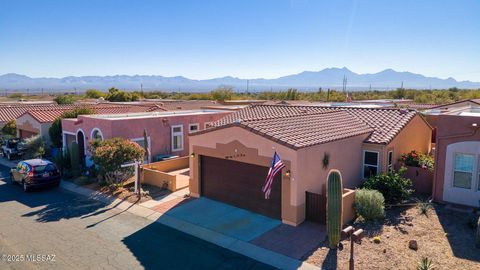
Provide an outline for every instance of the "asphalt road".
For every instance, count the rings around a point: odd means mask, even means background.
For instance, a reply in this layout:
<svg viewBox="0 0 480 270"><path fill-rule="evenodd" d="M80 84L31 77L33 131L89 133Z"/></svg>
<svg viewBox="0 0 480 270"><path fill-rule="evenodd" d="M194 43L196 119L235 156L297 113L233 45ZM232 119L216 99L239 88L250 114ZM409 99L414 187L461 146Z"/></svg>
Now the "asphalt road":
<svg viewBox="0 0 480 270"><path fill-rule="evenodd" d="M0 269L270 269L269 266L170 228L116 209L107 208L104 204L58 188L24 193L19 185L13 186L8 182L7 168L0 165Z"/></svg>

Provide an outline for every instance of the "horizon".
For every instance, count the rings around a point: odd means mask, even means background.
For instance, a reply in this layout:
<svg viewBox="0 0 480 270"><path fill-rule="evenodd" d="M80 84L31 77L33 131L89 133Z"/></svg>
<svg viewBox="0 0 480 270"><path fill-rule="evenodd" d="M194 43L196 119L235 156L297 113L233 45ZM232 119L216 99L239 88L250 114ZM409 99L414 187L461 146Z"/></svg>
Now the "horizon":
<svg viewBox="0 0 480 270"><path fill-rule="evenodd" d="M248 79L261 78L270 79L308 71L317 71L332 67L347 67L359 74L374 73L390 68L400 72L405 71L445 79L451 77L459 81L480 81L480 52L480 30L476 10L480 10L480 2L470 0L453 2L423 1L341 1L322 3L307 1L235 1L229 2L201 1L164 1L160 3L152 1L131 2L127 1L88 1L63 3L55 0L38 2L28 0L24 1L3 1L0 11L0 36L5 37L0 45L0 74L13 73L36 77L60 78L70 76L103 76L153 74L169 77L179 76L199 80L230 76ZM461 20L446 20L460 16Z"/></svg>

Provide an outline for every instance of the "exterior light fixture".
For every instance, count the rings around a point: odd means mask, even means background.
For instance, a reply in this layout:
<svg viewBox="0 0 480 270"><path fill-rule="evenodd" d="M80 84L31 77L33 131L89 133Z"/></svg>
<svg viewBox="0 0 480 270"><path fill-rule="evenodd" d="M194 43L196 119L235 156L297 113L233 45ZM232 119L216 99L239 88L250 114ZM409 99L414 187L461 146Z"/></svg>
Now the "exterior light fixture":
<svg viewBox="0 0 480 270"><path fill-rule="evenodd" d="M190 155L191 158L195 158L195 153L193 151Z"/></svg>
<svg viewBox="0 0 480 270"><path fill-rule="evenodd" d="M287 177L290 177L290 172L291 174L290 170L287 170L285 173L286 178Z"/></svg>

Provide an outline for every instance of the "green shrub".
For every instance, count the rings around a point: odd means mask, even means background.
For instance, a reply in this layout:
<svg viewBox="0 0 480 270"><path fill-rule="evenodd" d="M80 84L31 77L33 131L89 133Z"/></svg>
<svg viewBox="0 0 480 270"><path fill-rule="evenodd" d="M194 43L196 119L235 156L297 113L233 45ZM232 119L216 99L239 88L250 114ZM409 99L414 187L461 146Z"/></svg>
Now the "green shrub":
<svg viewBox="0 0 480 270"><path fill-rule="evenodd" d="M73 104L77 99L78 98L72 95L60 95L56 97L55 96L54 100L57 104L61 105L66 104Z"/></svg>
<svg viewBox="0 0 480 270"><path fill-rule="evenodd" d="M61 120L65 118L77 118L79 114L80 115L87 115L95 113L93 109L85 107L81 108L77 108L70 111L67 111L63 113L60 117L54 120L48 131L53 146L57 148L61 148L62 146L62 129Z"/></svg>
<svg viewBox="0 0 480 270"><path fill-rule="evenodd" d="M399 172L393 171L376 175L369 178L363 183L362 188L376 190L381 192L387 203L398 203L404 200L408 199L413 192L412 185L412 181L401 176L405 170L403 167Z"/></svg>
<svg viewBox="0 0 480 270"><path fill-rule="evenodd" d="M85 92L85 97L87 98L96 99L107 96L107 95L99 90L93 89L89 89Z"/></svg>
<svg viewBox="0 0 480 270"><path fill-rule="evenodd" d="M5 124L2 128L1 130L3 134L12 136L16 136L16 122L15 120L11 120Z"/></svg>
<svg viewBox="0 0 480 270"><path fill-rule="evenodd" d="M24 156L26 159L37 158L42 158L45 154L45 143L41 135L37 135L25 139L23 143L24 152Z"/></svg>
<svg viewBox="0 0 480 270"><path fill-rule="evenodd" d="M420 153L418 153L414 150L406 154L403 154L401 158L401 162L406 166L418 167L426 169L433 171L434 165L434 158L431 156L426 154Z"/></svg>
<svg viewBox="0 0 480 270"><path fill-rule="evenodd" d="M355 197L355 209L358 215L364 218L364 220L371 221L380 219L384 218L385 214L384 209L384 199L383 195L379 192L375 190L361 189L356 190Z"/></svg>

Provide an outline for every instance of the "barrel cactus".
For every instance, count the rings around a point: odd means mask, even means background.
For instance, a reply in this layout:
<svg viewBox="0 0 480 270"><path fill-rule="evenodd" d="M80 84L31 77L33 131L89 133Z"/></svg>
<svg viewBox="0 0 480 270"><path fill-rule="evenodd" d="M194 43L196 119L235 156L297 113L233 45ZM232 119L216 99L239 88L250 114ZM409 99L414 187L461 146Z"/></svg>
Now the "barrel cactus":
<svg viewBox="0 0 480 270"><path fill-rule="evenodd" d="M79 148L78 143L74 142L73 141L70 147L70 153L71 169L72 177L75 178L79 176L80 176L81 172L80 167L79 152Z"/></svg>
<svg viewBox="0 0 480 270"><path fill-rule="evenodd" d="M328 175L327 184L327 229L329 244L330 248L336 248L340 242L340 238L342 223L342 197L343 191L342 178L340 172L337 170L331 170Z"/></svg>

